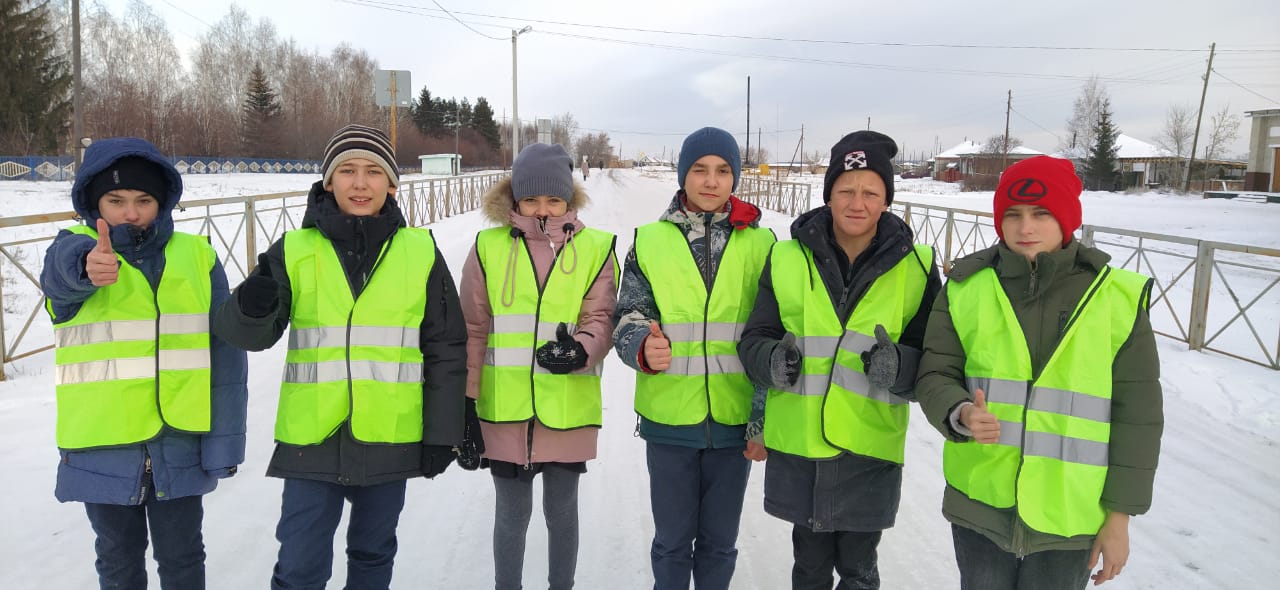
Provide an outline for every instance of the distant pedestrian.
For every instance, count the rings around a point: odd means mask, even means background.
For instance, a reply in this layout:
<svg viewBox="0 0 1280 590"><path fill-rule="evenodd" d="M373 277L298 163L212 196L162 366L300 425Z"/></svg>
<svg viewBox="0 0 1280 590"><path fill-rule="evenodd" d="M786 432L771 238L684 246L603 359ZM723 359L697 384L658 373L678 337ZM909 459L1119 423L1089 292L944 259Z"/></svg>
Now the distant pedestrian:
<svg viewBox="0 0 1280 590"><path fill-rule="evenodd" d="M180 174L153 144L136 137L98 140L87 149L71 191L71 202L84 223L61 230L47 251L40 282L54 327L57 416L56 438L60 453L55 494L57 500L83 502L95 536L96 566L101 588L146 588L146 549L150 543L164 590L200 590L206 586L202 496L214 490L219 479L234 475L245 454L247 356L210 332L211 314L228 296L227 276L207 238L175 231L172 212L184 192Z"/></svg>
<svg viewBox="0 0 1280 590"><path fill-rule="evenodd" d="M1069 160L1040 156L1016 163L1002 174L992 203L999 243L956 261L948 275L947 288L932 308L916 390L927 419L945 436L943 514L950 523L962 589L1001 590L1029 589L1078 590L1086 586L1096 564L1095 586L1120 575L1129 557L1129 519L1150 508L1163 425L1159 361L1148 310L1152 281L1148 277L1108 265L1109 255L1072 238L1081 221L1081 182Z"/></svg>
<svg viewBox="0 0 1280 590"><path fill-rule="evenodd" d="M583 178L584 182L589 176L590 167L589 163L588 156L584 154L582 157L582 161L581 166Z"/></svg>

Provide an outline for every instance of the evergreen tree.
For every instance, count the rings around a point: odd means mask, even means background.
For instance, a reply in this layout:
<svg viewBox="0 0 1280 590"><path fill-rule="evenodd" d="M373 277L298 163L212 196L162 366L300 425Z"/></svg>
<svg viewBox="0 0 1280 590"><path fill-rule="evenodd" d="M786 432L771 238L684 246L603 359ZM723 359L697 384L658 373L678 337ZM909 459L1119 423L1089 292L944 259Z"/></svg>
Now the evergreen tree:
<svg viewBox="0 0 1280 590"><path fill-rule="evenodd" d="M1109 100L1104 100L1094 130L1094 142L1089 148L1088 155L1085 165L1085 175L1084 184L1087 189L1113 191L1118 188L1118 147L1117 140L1120 131L1112 124Z"/></svg>
<svg viewBox="0 0 1280 590"><path fill-rule="evenodd" d="M425 135L432 136L442 134L444 126L442 114L439 110L438 99L433 99L429 90L424 85L418 97L411 106L411 116L416 128Z"/></svg>
<svg viewBox="0 0 1280 590"><path fill-rule="evenodd" d="M441 128L436 131L435 135L451 134L459 119L459 115L460 105L456 99L452 98L448 99L437 99L435 102L435 109L439 114L441 118Z"/></svg>
<svg viewBox="0 0 1280 590"><path fill-rule="evenodd" d="M280 124L282 111L278 95L271 86L260 63L256 63L250 74L246 97L242 105L241 122L241 132L242 150L245 156L255 158L271 157L277 154L280 148L281 128Z"/></svg>
<svg viewBox="0 0 1280 590"><path fill-rule="evenodd" d="M24 0L0 0L0 152L24 154L54 154L59 152L59 146L72 113L70 89L72 82L68 57L60 53L48 11L47 1L31 2Z"/></svg>
<svg viewBox="0 0 1280 590"><path fill-rule="evenodd" d="M469 128L472 127L473 108L469 100L465 96L458 105L457 118L457 122L460 126Z"/></svg>
<svg viewBox="0 0 1280 590"><path fill-rule="evenodd" d="M486 141L489 147L493 150L501 149L501 138L498 125L494 117L494 111L485 97L479 97L472 112L471 123L471 128L477 131Z"/></svg>

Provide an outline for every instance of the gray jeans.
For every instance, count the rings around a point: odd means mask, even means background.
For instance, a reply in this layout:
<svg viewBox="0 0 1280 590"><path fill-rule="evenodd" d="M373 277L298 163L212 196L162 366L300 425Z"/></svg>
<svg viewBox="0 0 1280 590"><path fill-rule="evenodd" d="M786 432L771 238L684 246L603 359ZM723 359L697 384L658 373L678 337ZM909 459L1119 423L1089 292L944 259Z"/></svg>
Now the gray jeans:
<svg viewBox="0 0 1280 590"><path fill-rule="evenodd" d="M573 588L578 548L578 511L577 490L579 473L565 469L550 467L541 472L543 484L543 510L548 531L549 590L568 590ZM496 503L493 545L496 590L520 590L522 586L522 574L527 532L532 510L532 480L494 476Z"/></svg>

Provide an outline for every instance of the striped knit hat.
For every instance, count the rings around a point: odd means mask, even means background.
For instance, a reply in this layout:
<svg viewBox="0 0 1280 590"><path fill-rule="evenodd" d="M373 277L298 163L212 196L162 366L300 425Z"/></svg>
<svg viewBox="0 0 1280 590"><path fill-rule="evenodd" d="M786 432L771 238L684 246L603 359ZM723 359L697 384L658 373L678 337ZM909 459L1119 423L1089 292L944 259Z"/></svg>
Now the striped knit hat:
<svg viewBox="0 0 1280 590"><path fill-rule="evenodd" d="M361 125L353 124L344 127L336 132L329 141L326 147L323 163L323 186L329 186L334 171L340 164L349 159L362 158L372 161L382 167L388 176L392 186L398 185L398 174L395 165L395 152L389 139L385 133L378 129Z"/></svg>

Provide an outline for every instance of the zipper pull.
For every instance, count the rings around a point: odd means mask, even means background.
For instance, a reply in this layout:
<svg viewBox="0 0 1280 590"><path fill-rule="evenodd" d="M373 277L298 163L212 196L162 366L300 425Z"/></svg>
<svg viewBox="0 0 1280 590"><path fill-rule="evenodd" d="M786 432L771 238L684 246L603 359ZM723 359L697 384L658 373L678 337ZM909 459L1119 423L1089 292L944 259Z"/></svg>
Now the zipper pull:
<svg viewBox="0 0 1280 590"><path fill-rule="evenodd" d="M148 454L144 460L144 472L148 474L152 473L152 468L151 459Z"/></svg>

